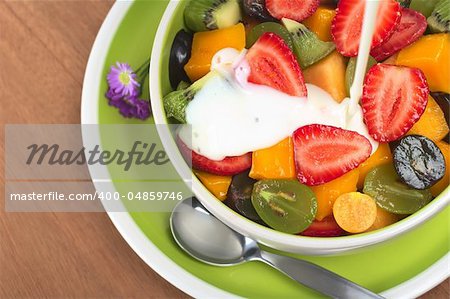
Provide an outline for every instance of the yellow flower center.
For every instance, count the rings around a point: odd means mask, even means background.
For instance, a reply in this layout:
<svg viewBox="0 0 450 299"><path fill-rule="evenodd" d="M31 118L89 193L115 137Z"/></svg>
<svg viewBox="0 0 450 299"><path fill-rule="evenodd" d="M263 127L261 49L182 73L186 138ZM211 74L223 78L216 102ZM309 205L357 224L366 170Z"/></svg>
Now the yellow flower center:
<svg viewBox="0 0 450 299"><path fill-rule="evenodd" d="M121 72L119 75L119 81L124 85L128 85L130 82L130 75L126 72Z"/></svg>

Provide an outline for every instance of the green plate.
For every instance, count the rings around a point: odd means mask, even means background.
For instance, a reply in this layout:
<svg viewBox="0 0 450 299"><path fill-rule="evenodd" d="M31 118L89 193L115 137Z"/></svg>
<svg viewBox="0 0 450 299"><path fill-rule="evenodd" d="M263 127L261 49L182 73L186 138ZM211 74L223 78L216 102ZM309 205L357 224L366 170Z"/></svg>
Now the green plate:
<svg viewBox="0 0 450 299"><path fill-rule="evenodd" d="M297 256L318 264L376 292L386 291L414 277L431 266L449 252L449 232L450 206L418 228L403 235L394 240L351 255L324 257ZM245 297L295 297L310 298L321 297L317 293L302 286L262 263L254 262L226 268L222 268L206 265L191 258L177 247L171 236L168 225L169 213L130 213L131 217L148 239L168 258L194 276L211 285L233 294ZM106 76L110 65L118 61L125 61L136 67L149 57L153 41L159 21L169 1L141 1L125 4L115 3L128 10L122 20L117 20L119 25L113 36L105 61L100 61L103 65L102 79ZM98 112L98 124L119 124L142 123L141 121L124 119L118 113L116 109L109 106L104 96L107 88L105 79L100 81L98 100L82 106L99 105L93 110ZM438 282L431 277L428 283L430 288ZM189 293L189 286L177 285ZM111 176L115 178L114 169L109 169ZM117 189L120 193L129 191ZM101 142L114 142L109 139ZM149 96L146 90L144 98ZM128 232L121 230L122 235ZM110 24L115 20L109 20Z"/></svg>

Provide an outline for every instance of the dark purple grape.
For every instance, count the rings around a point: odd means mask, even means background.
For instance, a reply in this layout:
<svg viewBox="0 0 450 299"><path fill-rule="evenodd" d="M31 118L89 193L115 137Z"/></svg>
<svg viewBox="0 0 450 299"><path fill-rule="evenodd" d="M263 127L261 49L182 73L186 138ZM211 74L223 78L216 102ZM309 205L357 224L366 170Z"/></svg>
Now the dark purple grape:
<svg viewBox="0 0 450 299"><path fill-rule="evenodd" d="M321 5L329 5L327 6L333 5L337 5L339 2L339 0L321 0L320 3L321 1Z"/></svg>
<svg viewBox="0 0 450 299"><path fill-rule="evenodd" d="M401 6L407 8L409 8L411 0L397 0L397 1L400 5Z"/></svg>
<svg viewBox="0 0 450 299"><path fill-rule="evenodd" d="M169 77L172 88L175 90L181 81L190 82L190 81L184 69L185 64L189 61L191 54L193 35L181 29L176 35L174 39L170 53L169 64Z"/></svg>
<svg viewBox="0 0 450 299"><path fill-rule="evenodd" d="M432 141L426 137L418 135L409 135L401 139L396 146L393 152L393 156L395 169L398 175L404 183L413 188L421 190L426 189L432 186L444 176L446 167L444 157L438 146Z"/></svg>
<svg viewBox="0 0 450 299"><path fill-rule="evenodd" d="M233 178L227 194L227 197L224 203L236 212L251 220L262 223L261 219L254 208L251 201L251 197L253 189L253 186L257 181L249 177L249 171L236 175Z"/></svg>
<svg viewBox="0 0 450 299"><path fill-rule="evenodd" d="M265 0L244 0L243 2L244 10L245 12L248 16L257 18L261 20L268 21L275 21L276 19L272 17L266 9Z"/></svg>

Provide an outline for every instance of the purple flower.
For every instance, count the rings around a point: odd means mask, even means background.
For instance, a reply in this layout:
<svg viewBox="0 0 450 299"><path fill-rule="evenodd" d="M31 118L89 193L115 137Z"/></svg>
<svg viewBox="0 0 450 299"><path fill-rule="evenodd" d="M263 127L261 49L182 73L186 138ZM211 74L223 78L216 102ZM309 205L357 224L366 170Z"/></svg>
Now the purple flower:
<svg viewBox="0 0 450 299"><path fill-rule="evenodd" d="M109 105L118 108L121 115L128 118L138 118L144 120L150 116L151 112L149 102L139 98L140 94L140 85L147 76L140 77L141 82L138 82L138 76L127 63L121 63L117 62L116 65L111 66L110 71L107 76L107 80L109 88L105 95L109 101ZM140 74L146 70L148 70L149 60L147 60L142 66L138 68L137 73Z"/></svg>
<svg viewBox="0 0 450 299"><path fill-rule="evenodd" d="M113 101L117 101L122 99L124 97L120 94L118 94L114 92L110 87L105 95L109 100Z"/></svg>
<svg viewBox="0 0 450 299"><path fill-rule="evenodd" d="M127 97L123 97L122 95L116 93L111 88L107 91L106 96L109 100L109 105L113 106L119 109L119 112L125 117L130 118L135 117L133 118L138 118L144 120L150 116L150 107L148 101L140 99L136 96Z"/></svg>
<svg viewBox="0 0 450 299"><path fill-rule="evenodd" d="M140 85L137 81L137 77L130 66L126 63L121 63L117 62L115 66L111 66L110 71L107 76L108 84L110 88L114 93L123 97L131 97L139 95L139 87Z"/></svg>
<svg viewBox="0 0 450 299"><path fill-rule="evenodd" d="M148 101L137 98L134 98L135 116L136 117L140 119L144 120L150 116L150 106Z"/></svg>

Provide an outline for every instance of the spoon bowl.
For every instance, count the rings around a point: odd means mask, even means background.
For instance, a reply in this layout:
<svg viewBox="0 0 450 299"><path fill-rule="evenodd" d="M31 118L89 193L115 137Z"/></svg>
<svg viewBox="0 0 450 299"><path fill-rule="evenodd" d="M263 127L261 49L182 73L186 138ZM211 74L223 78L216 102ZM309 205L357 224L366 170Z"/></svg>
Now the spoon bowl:
<svg viewBox="0 0 450 299"><path fill-rule="evenodd" d="M198 200L190 198L179 203L172 213L170 220L170 228L177 244L189 254L193 257L203 262L213 265L227 266L239 264L247 261L246 257L251 256L260 250L256 242L234 231L214 217L202 206Z"/></svg>

